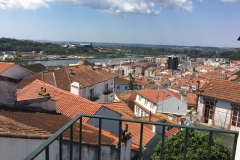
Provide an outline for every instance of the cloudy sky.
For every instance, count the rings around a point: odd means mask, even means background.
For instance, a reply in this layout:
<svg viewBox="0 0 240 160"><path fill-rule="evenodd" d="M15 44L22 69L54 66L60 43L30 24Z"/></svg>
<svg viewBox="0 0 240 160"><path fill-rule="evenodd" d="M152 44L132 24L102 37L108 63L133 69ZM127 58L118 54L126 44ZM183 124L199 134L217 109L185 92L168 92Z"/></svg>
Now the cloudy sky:
<svg viewBox="0 0 240 160"><path fill-rule="evenodd" d="M231 47L240 47L240 42L236 40L240 35L240 0L0 0L0 37L5 37L21 39L67 41L96 42L128 43L151 44L176 45L195 46L193 45L204 46Z"/></svg>

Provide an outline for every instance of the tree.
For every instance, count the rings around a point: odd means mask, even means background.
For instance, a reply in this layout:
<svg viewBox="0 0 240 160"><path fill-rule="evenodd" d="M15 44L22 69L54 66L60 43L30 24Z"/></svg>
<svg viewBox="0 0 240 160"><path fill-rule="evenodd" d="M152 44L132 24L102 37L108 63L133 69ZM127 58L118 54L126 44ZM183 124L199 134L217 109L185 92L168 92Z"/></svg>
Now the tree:
<svg viewBox="0 0 240 160"><path fill-rule="evenodd" d="M135 78L131 75L133 74L129 73L129 80L130 80L128 84L129 88L129 90L134 90L134 88L135 84L134 86Z"/></svg>
<svg viewBox="0 0 240 160"><path fill-rule="evenodd" d="M27 61L25 57L24 57L19 53L18 53L15 55L14 56L12 59L8 59L5 61L10 62L12 62L18 65L23 67L27 67L28 63L28 59Z"/></svg>
<svg viewBox="0 0 240 160"><path fill-rule="evenodd" d="M209 134L207 133L199 133L199 131L195 130L189 130L189 136L188 140L187 149L186 159L189 160L203 160L207 159L209 140ZM167 138L164 144L163 159L166 160L183 160L183 159L185 136L186 131L185 130L181 130L175 135L170 136L172 137ZM211 155L210 160L230 160L232 154L231 149L222 139L218 138L213 138L212 142L211 151ZM159 160L161 155L161 150L162 142L160 141L157 145L154 153L152 156L152 160Z"/></svg>

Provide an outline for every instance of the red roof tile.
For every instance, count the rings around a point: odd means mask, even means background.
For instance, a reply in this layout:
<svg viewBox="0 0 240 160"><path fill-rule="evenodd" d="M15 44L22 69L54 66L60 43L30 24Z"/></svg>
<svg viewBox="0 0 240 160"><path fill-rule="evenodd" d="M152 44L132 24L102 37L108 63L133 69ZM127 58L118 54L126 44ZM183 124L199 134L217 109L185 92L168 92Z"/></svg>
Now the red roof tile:
<svg viewBox="0 0 240 160"><path fill-rule="evenodd" d="M14 63L2 62L0 62L0 73L3 72L14 65Z"/></svg>
<svg viewBox="0 0 240 160"><path fill-rule="evenodd" d="M196 94L193 94L191 93L187 95L187 104L190 105L196 105Z"/></svg>
<svg viewBox="0 0 240 160"><path fill-rule="evenodd" d="M71 120L71 119L63 115L53 114L34 112L25 112L20 110L8 109L2 109L0 106L0 137L26 138L35 139L44 138L48 138L62 127ZM82 143L90 145L98 145L98 128L85 123L83 123L82 138ZM102 130L102 138L101 136L102 145L111 145L115 146L118 141L118 136L104 130ZM79 124L78 122L73 125L73 138L74 142L79 142ZM63 135L63 139L69 140L70 131L68 128Z"/></svg>
<svg viewBox="0 0 240 160"><path fill-rule="evenodd" d="M57 86L57 87L65 90L70 91L70 84L73 82L77 82L81 84L83 88L102 82L117 77L117 75L101 70L94 70L89 66L82 65L80 66L75 66L67 67L52 71L53 72L48 72L40 73L36 75L29 77L26 78L19 82L17 86L18 88L22 88L37 79L41 80L47 83ZM69 73L69 69L71 69L73 73Z"/></svg>
<svg viewBox="0 0 240 160"><path fill-rule="evenodd" d="M229 81L225 80L217 80L211 79L207 81L202 85L202 86L199 93L197 94L204 96L212 97L213 98L220 99L233 102L240 103L240 96L238 88L240 88L240 83L238 82Z"/></svg>
<svg viewBox="0 0 240 160"><path fill-rule="evenodd" d="M71 93L58 88L54 86L48 84L39 80L35 80L35 81L25 87L17 93L17 100L19 101L24 100L35 99L38 92L39 92L41 87L47 88L46 89L47 93L49 93L51 97L57 101L56 104L56 112L59 113L63 114L71 118L72 118L79 114L91 114L93 115L100 109L101 105L78 96ZM84 119L87 120L87 118Z"/></svg>
<svg viewBox="0 0 240 160"><path fill-rule="evenodd" d="M173 93L166 90L138 90L137 93L138 94L142 96L150 101L154 103L156 103L163 100L163 99L166 100L166 99L174 97Z"/></svg>
<svg viewBox="0 0 240 160"><path fill-rule="evenodd" d="M172 135L176 134L178 132L178 128L174 127L173 128L166 132L165 135L165 136L170 137Z"/></svg>

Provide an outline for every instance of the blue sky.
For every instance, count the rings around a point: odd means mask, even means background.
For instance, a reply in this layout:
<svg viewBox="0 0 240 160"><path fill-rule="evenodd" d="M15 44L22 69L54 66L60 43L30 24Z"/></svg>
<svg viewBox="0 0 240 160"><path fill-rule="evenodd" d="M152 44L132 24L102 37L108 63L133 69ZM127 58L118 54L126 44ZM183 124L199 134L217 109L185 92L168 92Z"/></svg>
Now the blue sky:
<svg viewBox="0 0 240 160"><path fill-rule="evenodd" d="M236 41L240 34L240 0L144 0L0 0L0 14L1 18L0 23L1 28L0 33L0 37L5 37L21 39L46 40L63 41L98 42L125 43L152 44L172 45L199 46L234 47L240 47L240 41Z"/></svg>

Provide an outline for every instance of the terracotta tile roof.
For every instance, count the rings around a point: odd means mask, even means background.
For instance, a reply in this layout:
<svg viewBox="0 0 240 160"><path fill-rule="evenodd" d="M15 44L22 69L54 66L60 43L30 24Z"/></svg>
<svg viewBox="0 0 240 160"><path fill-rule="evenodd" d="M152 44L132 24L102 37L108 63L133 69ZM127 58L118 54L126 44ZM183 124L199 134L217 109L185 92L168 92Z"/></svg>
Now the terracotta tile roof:
<svg viewBox="0 0 240 160"><path fill-rule="evenodd" d="M127 100L134 100L136 99L135 95L136 97L136 90L131 90L123 92L119 94L118 95L122 98L120 99ZM134 98L135 96L135 99Z"/></svg>
<svg viewBox="0 0 240 160"><path fill-rule="evenodd" d="M207 70L215 69L217 67L213 66L208 66L202 65L197 68L199 68Z"/></svg>
<svg viewBox="0 0 240 160"><path fill-rule="evenodd" d="M34 112L25 112L20 110L8 109L3 109L0 106L0 137L28 138L35 139L44 138L48 138L62 127L71 120L71 119L63 115ZM82 140L83 144L93 145L97 145L98 141L98 128L85 123L83 123L83 129ZM101 145L111 145L115 146L118 141L118 137L112 133L102 130L102 135L101 139L102 141ZM73 126L73 138L74 142L79 142L79 123L75 123ZM68 128L63 135L63 139L69 140L70 131Z"/></svg>
<svg viewBox="0 0 240 160"><path fill-rule="evenodd" d="M14 65L14 63L2 62L0 62L0 73L6 70Z"/></svg>
<svg viewBox="0 0 240 160"><path fill-rule="evenodd" d="M42 87L46 88L46 92L50 94L51 97L57 101L56 104L56 112L67 116L71 118L72 118L79 114L90 114L94 115L101 107L101 105L83 98L66 91L65 91L54 86L48 84L39 80L35 80L35 81L25 87L17 93L17 101L33 99L35 99L37 94L39 91L41 87ZM88 118L83 119L86 121L87 119Z"/></svg>
<svg viewBox="0 0 240 160"><path fill-rule="evenodd" d="M134 114L132 110L123 102L111 102L109 103L99 103L102 105L120 114L121 116L121 118L130 119L136 119ZM133 135L132 140L133 143L137 145L138 148L140 144L140 124L138 123L134 123L124 122L123 120L122 127L123 129L125 126L125 124L128 124L128 131ZM151 129L149 129L148 130L147 125L144 125L143 130L143 146L145 146L148 141L156 134L154 133L152 133Z"/></svg>
<svg viewBox="0 0 240 160"><path fill-rule="evenodd" d="M139 146L140 144L140 131L141 125L138 123L133 123L123 122L122 125L125 126L125 124L128 124L128 131L133 135L132 140L133 143ZM143 136L142 143L144 147L151 139L152 139L155 134L156 133L154 133L144 125L143 128ZM120 117L128 119L133 119L132 117L125 113L120 110L117 112L119 113L123 116Z"/></svg>
<svg viewBox="0 0 240 160"><path fill-rule="evenodd" d="M114 77L114 84L119 84L128 85L128 84L130 81L126 79L122 78L120 78L116 77L115 79Z"/></svg>
<svg viewBox="0 0 240 160"><path fill-rule="evenodd" d="M196 105L196 94L191 93L187 95L187 104L190 105Z"/></svg>
<svg viewBox="0 0 240 160"><path fill-rule="evenodd" d="M19 82L20 83L16 86L20 89L24 87L35 80L38 79L50 84L53 84L58 87L64 90L70 91L70 84L73 82L77 82L81 84L83 88L102 82L117 77L117 75L101 70L94 70L89 66L82 65L80 66L72 66L63 68L49 72L40 73L36 75L29 77L26 78ZM72 69L72 74L69 73L69 69Z"/></svg>
<svg viewBox="0 0 240 160"><path fill-rule="evenodd" d="M133 118L134 116L135 118L135 115L133 111L128 107L126 103L122 102L107 102L105 103L99 103L100 105L110 109L116 112L118 112L118 110L120 110L125 113L129 115L129 116Z"/></svg>
<svg viewBox="0 0 240 160"><path fill-rule="evenodd" d="M202 85L199 95L206 96L218 99L220 99L233 102L240 103L240 96L238 88L240 88L240 83L238 82L229 81L225 80L217 80L211 79L207 81Z"/></svg>
<svg viewBox="0 0 240 160"><path fill-rule="evenodd" d="M30 64L28 65L28 69L29 69L34 72L37 73L44 71L48 68L41 63L32 63L34 64Z"/></svg>
<svg viewBox="0 0 240 160"><path fill-rule="evenodd" d="M176 134L178 132L178 128L177 127L173 127L173 128L166 132L165 135L165 136L170 137L172 135Z"/></svg>
<svg viewBox="0 0 240 160"><path fill-rule="evenodd" d="M236 80L238 77L238 75L235 75L231 76L228 80L232 81L230 80Z"/></svg>
<svg viewBox="0 0 240 160"><path fill-rule="evenodd" d="M138 90L137 93L138 94L142 96L150 101L154 103L158 103L157 102L171 98L177 95L177 94L174 93L166 90L161 89L163 90Z"/></svg>
<svg viewBox="0 0 240 160"><path fill-rule="evenodd" d="M90 66L86 66L82 65L80 66L72 67L68 67L65 69L71 69L73 70L73 74L70 74L71 83L72 82L76 82L80 83L83 87L83 88L102 82L117 77L117 75L115 74L109 73L105 71L101 70L93 70ZM70 85L69 86L70 88Z"/></svg>

